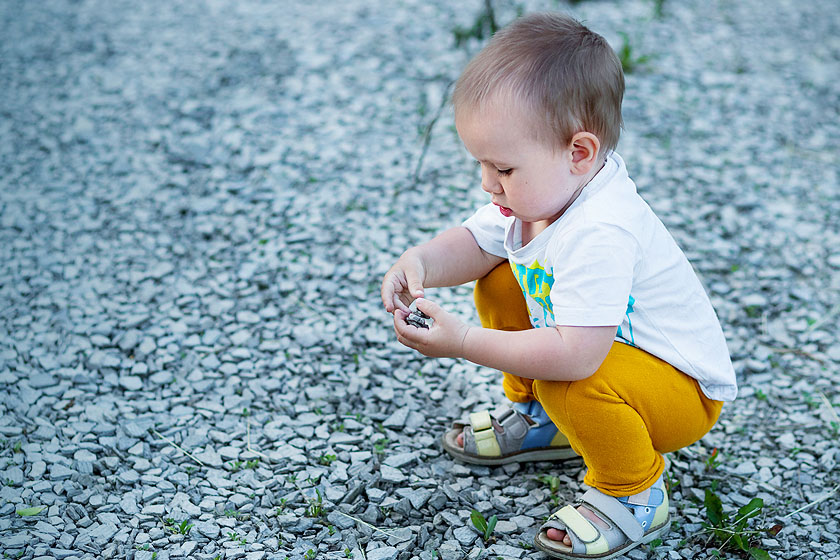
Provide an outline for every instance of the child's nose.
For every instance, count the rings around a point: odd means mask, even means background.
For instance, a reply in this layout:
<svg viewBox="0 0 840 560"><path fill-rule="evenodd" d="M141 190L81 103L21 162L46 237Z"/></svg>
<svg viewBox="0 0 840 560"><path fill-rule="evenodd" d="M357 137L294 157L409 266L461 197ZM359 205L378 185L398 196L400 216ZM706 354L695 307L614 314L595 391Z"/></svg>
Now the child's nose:
<svg viewBox="0 0 840 560"><path fill-rule="evenodd" d="M501 185L498 179L495 174L489 173L483 169L482 170L481 178L482 188L486 192L491 194L500 193L501 191Z"/></svg>

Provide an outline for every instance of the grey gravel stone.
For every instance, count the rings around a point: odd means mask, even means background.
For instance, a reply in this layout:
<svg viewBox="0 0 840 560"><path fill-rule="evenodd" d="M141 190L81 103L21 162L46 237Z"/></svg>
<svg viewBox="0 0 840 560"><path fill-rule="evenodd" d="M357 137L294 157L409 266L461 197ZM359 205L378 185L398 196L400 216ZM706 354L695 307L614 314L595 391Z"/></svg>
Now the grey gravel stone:
<svg viewBox="0 0 840 560"><path fill-rule="evenodd" d="M365 557L369 560L396 560L399 552L397 548L389 546L385 546L371 550L368 550Z"/></svg>

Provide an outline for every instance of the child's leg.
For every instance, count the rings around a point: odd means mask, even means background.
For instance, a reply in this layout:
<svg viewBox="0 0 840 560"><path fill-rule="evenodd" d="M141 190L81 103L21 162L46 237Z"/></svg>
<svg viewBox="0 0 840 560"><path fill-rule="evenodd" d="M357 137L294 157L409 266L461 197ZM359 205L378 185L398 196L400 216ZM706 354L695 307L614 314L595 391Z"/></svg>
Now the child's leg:
<svg viewBox="0 0 840 560"><path fill-rule="evenodd" d="M482 326L486 328L511 331L524 330L532 328L522 292L508 262L502 262L487 275L476 282L474 292L475 305ZM532 388L533 380L516 376L508 373L503 373L503 388L507 397L514 402L526 402L534 399Z"/></svg>
<svg viewBox="0 0 840 560"><path fill-rule="evenodd" d="M694 379L644 351L621 343L615 343L599 370L587 379L571 382L534 381L533 392L552 420L569 439L573 449L583 457L588 470L583 482L609 495L618 497L633 495L650 487L660 476L664 468L662 453L673 451L697 441L715 424L723 404L705 397Z"/></svg>
<svg viewBox="0 0 840 560"><path fill-rule="evenodd" d="M534 393L552 420L568 438L573 449L582 456L588 469L583 482L594 488L582 496L583 503L575 510L568 506L554 513L541 528L535 539L537 547L555 557L596 557L619 554L657 537L668 530L668 498L662 479L664 460L661 453L673 451L697 441L715 424L723 404L705 397L694 379L644 351L621 343L615 343L597 372L588 378L572 382L534 381ZM583 542L580 537L588 532L599 535L597 541ZM632 514L629 519L621 512L625 507Z"/></svg>

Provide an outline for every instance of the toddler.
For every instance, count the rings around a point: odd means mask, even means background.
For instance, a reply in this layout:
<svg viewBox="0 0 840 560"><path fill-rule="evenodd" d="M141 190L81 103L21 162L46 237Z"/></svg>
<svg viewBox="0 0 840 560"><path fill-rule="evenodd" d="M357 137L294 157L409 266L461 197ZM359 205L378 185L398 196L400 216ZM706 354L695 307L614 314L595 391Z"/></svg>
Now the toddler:
<svg viewBox="0 0 840 560"><path fill-rule="evenodd" d="M667 230L642 199L615 149L619 138L624 80L620 63L605 39L569 17L555 14L535 14L520 19L498 33L464 70L453 93L456 126L462 142L481 167L481 186L492 199L463 224L405 252L384 277L381 294L385 309L393 314L397 340L427 356L460 358L503 371L503 390L512 403L491 412L481 410L443 436L443 449L465 462L490 465L581 456L587 469L584 481L591 488L576 502L553 513L534 538L536 547L556 558L611 558L662 535L669 527L668 497L663 483L664 455L697 441L715 424L723 404L736 398L735 376L719 321L693 269ZM423 296L424 288L458 285L476 279L475 300L482 327L468 325ZM429 329L406 323L411 303L434 320Z"/></svg>

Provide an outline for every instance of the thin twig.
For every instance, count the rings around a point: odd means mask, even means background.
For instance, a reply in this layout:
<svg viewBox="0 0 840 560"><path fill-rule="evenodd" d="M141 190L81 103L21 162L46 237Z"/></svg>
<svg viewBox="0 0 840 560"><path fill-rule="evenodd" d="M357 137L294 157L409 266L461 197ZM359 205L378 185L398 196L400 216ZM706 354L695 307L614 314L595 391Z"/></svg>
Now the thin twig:
<svg viewBox="0 0 840 560"><path fill-rule="evenodd" d="M204 463L188 452L179 446L171 440L161 434L156 430L154 428L150 428L150 431L161 439L162 439L181 452L185 455L197 462L197 463L203 467L206 466Z"/></svg>
<svg viewBox="0 0 840 560"><path fill-rule="evenodd" d="M787 347L778 347L768 346L767 349L780 353L790 353L815 361L824 366L826 361L800 349Z"/></svg>
<svg viewBox="0 0 840 560"><path fill-rule="evenodd" d="M822 391L818 393L828 411L830 416L833 418L833 422L837 424L840 429L840 418L829 400Z"/></svg>
<svg viewBox="0 0 840 560"><path fill-rule="evenodd" d="M251 417L247 418L246 431L246 438L247 450L260 456L268 460L268 456L256 450L251 447L250 436L250 418Z"/></svg>
<svg viewBox="0 0 840 560"><path fill-rule="evenodd" d="M376 527L360 519L345 513L338 510L333 510L334 512L346 517L369 528L373 530L384 534L388 536L394 536L394 533Z"/></svg>
<svg viewBox="0 0 840 560"><path fill-rule="evenodd" d="M793 511L781 518L782 519L787 519L798 513L799 513L830 498L840 490L840 485L836 486L830 491L823 496Z"/></svg>
<svg viewBox="0 0 840 560"><path fill-rule="evenodd" d="M421 169L430 144L432 131L433 128L441 116L444 109L449 99L449 92L454 82L449 82L446 87L439 106L433 118L425 128L423 136L423 143L414 173L413 178L415 185L419 179Z"/></svg>

